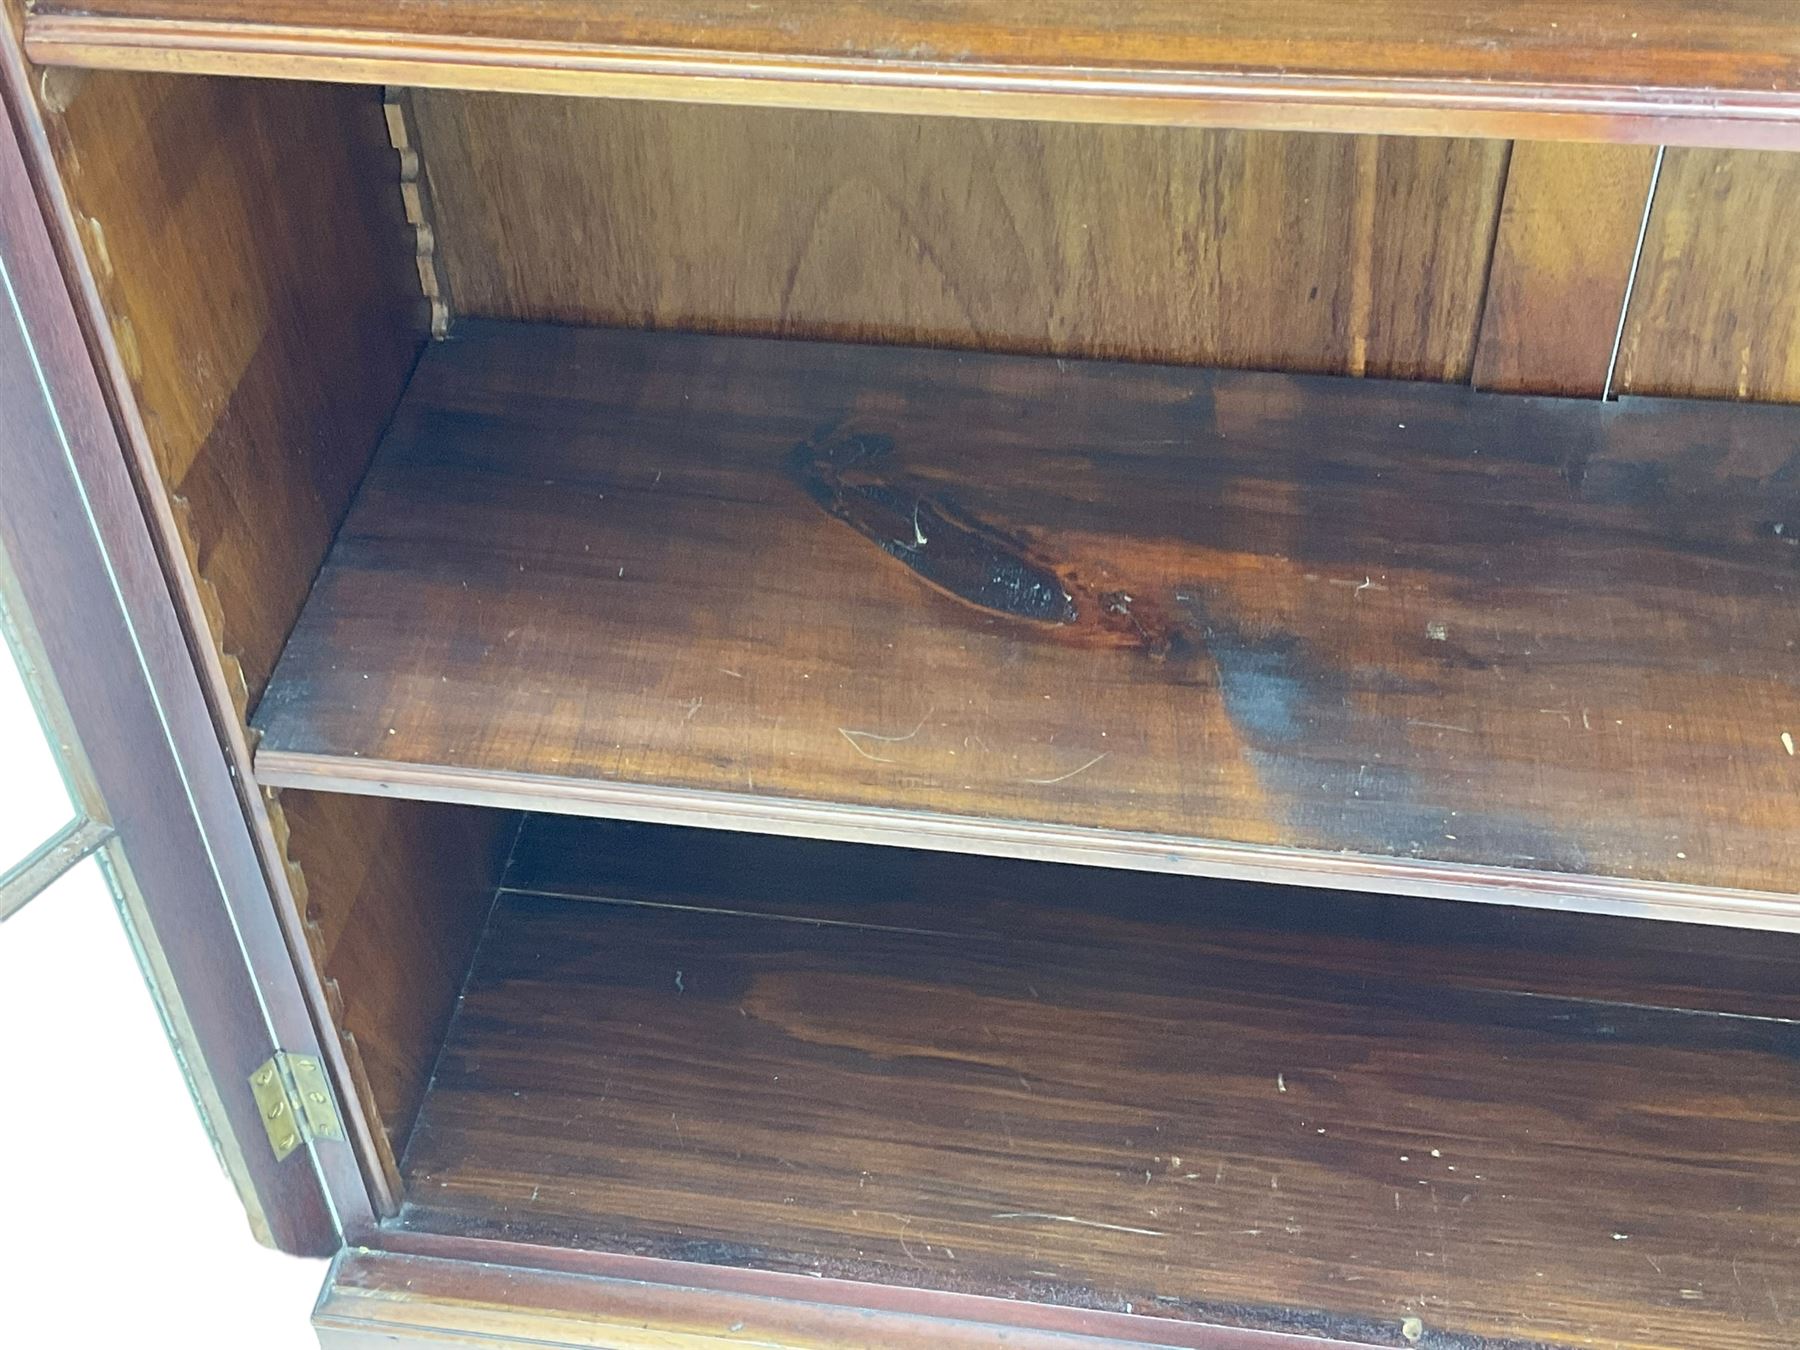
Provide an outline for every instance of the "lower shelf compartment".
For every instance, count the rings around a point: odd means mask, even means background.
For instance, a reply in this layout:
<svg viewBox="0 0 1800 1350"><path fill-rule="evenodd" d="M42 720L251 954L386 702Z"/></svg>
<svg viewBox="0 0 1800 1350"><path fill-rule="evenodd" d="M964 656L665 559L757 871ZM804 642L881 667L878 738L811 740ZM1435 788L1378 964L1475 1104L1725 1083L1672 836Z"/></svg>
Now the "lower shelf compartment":
<svg viewBox="0 0 1800 1350"><path fill-rule="evenodd" d="M543 817L529 822L488 925L402 1166L408 1197L397 1227L1341 1337L1356 1344L1450 1347L1607 1344L1688 1349L1792 1346L1800 1304L1800 943L1783 936L1405 899L1367 898L894 850Z"/></svg>

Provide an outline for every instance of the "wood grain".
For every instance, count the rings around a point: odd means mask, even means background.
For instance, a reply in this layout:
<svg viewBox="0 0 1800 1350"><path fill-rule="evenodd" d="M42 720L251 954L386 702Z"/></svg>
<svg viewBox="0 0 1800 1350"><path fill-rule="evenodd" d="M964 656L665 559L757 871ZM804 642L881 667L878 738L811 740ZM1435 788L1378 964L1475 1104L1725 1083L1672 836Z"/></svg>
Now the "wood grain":
<svg viewBox="0 0 1800 1350"><path fill-rule="evenodd" d="M335 1022L355 1050L379 1123L395 1156L403 1149L517 828L517 815L474 808L289 791L280 794L290 859L301 870L312 958L339 1000Z"/></svg>
<svg viewBox="0 0 1800 1350"><path fill-rule="evenodd" d="M989 122L533 97L419 93L420 142L438 205L438 241L460 312L489 317L785 335L1221 365L1467 379L1506 151L1503 143Z"/></svg>
<svg viewBox="0 0 1800 1350"><path fill-rule="evenodd" d="M1595 397L1603 396L1632 278L1632 270L1655 170L1656 152L1652 147L1519 142L1512 146L1473 376L1476 387L1500 391Z"/></svg>
<svg viewBox="0 0 1800 1350"><path fill-rule="evenodd" d="M848 1344L902 1350L1150 1350L1354 1350L1351 1342L1143 1316L684 1263L548 1250L388 1229L381 1249L348 1248L335 1260L313 1317L323 1350L392 1350L395 1345L439 1343L454 1336L493 1350L737 1350L746 1343L785 1350L840 1350ZM405 1250L422 1246L480 1251L482 1257L446 1257Z"/></svg>
<svg viewBox="0 0 1800 1350"><path fill-rule="evenodd" d="M257 697L417 355L416 290L379 98L371 91L97 73L49 129L97 284L167 491L181 501L196 571L216 597L215 638L241 665L249 703Z"/></svg>
<svg viewBox="0 0 1800 1350"><path fill-rule="evenodd" d="M1205 940L1220 952L1251 951L1294 970L1316 963L1355 966L1372 979L1402 981L1427 964L1437 981L1461 987L1800 1021L1800 937L1499 906L1476 907L1375 893L1352 895L1310 888L1077 868L1048 863L533 813L526 816L503 883L510 890L553 897L713 907L811 920L835 919L853 896L859 922L903 928L923 897L980 898L975 910L942 903L931 927L979 942L1003 939L1044 915L1085 914L1095 894L1128 893L1140 913L1204 922Z"/></svg>
<svg viewBox="0 0 1800 1350"><path fill-rule="evenodd" d="M425 358L258 711L263 782L378 787L393 774L486 784L490 801L585 810L583 792L695 793L697 805L819 802L818 814L869 807L1159 837L1165 866L1183 865L1168 841L1205 840L1577 875L1790 893L1800 864L1795 759L1781 738L1800 718L1792 667L1796 424L1784 408L1527 400L1446 386L1212 372L816 344L474 323Z"/></svg>
<svg viewBox="0 0 1800 1350"><path fill-rule="evenodd" d="M25 34L37 62L482 89L1097 121L1206 122L1320 129L1792 147L1800 120L1800 42L1785 0L1721 0L1700 10L1682 0L1651 0L1626 8L1500 0L1474 7L1429 0L1300 1L1276 6L1199 6L1174 0L1096 7L1071 0L955 0L897 5L864 0L811 0L779 7L636 0L436 0L378 9L355 0L38 0Z"/></svg>
<svg viewBox="0 0 1800 1350"><path fill-rule="evenodd" d="M1617 387L1628 392L1800 402L1800 233L1793 228L1794 204L1800 200L1800 159L1788 155L1671 151L1666 155L1649 224L1619 361Z"/></svg>
<svg viewBox="0 0 1800 1350"><path fill-rule="evenodd" d="M1436 902L1320 902L1336 922L1317 933L1273 903L1259 928L1247 897L1227 898L1225 928L1214 929L1211 887L1189 882L1141 895L1135 875L1039 868L925 858L910 879L894 853L760 841L732 845L723 891L662 890L649 867L616 882L609 865L645 846L671 863L712 846L704 835L654 841L601 829L583 847L592 891L627 903L502 893L408 1153L404 1226L1251 1326L1402 1345L1401 1320L1417 1316L1423 1347L1619 1344L1686 1350L1785 1346L1800 1227L1800 1171L1791 1156L1800 1036L1791 1020L1654 1007L1658 987L1685 984L1691 955L1635 951L1650 978L1634 993L1604 952L1597 980L1621 998L1571 996L1587 954L1549 954L1553 992L1535 992L1532 956L1495 939L1496 911L1456 906L1467 932L1410 933L1405 914ZM1643 925L1605 920L1625 952ZM1793 972L1792 938L1762 954Z"/></svg>

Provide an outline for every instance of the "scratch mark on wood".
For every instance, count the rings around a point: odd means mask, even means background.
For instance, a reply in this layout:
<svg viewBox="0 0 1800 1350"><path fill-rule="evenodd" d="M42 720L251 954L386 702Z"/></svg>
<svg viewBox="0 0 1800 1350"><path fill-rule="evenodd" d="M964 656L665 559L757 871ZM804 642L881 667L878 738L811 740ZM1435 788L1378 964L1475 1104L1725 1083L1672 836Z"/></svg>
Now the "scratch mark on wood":
<svg viewBox="0 0 1800 1350"><path fill-rule="evenodd" d="M994 1220L1033 1220L1062 1223L1101 1230L1156 1237L1167 1237L1166 1232L1085 1219L1075 1216L1033 1211L999 1212L990 1216Z"/></svg>
<svg viewBox="0 0 1800 1350"><path fill-rule="evenodd" d="M903 734L891 735L843 727L836 728L847 742L860 754L874 762L891 764L891 759L873 753L860 744L859 737L879 742L891 744L906 742L917 736L935 711L935 705L923 715L917 725L910 731Z"/></svg>
<svg viewBox="0 0 1800 1350"><path fill-rule="evenodd" d="M1074 769L1061 775L1047 779L1031 778L1022 781L1035 785L1052 785L1066 781L1086 771L1108 757L1109 752L1102 752L1085 763Z"/></svg>
<svg viewBox="0 0 1800 1350"><path fill-rule="evenodd" d="M853 734L850 730L841 727L837 729L839 733L854 750L865 758L878 763L891 763L894 762L886 757L877 755L865 749L854 739Z"/></svg>
<svg viewBox="0 0 1800 1350"><path fill-rule="evenodd" d="M869 731L843 728L838 729L847 736L865 738L886 743L899 743L911 740L917 736L935 711L934 705L921 718L916 726L910 731L903 734L889 735Z"/></svg>

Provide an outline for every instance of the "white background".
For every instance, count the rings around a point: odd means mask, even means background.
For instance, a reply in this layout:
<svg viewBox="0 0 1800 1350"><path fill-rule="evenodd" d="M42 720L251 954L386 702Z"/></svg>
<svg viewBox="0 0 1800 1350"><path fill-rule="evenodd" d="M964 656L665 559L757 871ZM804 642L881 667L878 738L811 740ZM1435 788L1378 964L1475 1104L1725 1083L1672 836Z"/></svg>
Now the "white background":
<svg viewBox="0 0 1800 1350"><path fill-rule="evenodd" d="M325 1262L293 1258L258 1246L200 1123L97 861L89 858L0 926L0 1348L22 1350L168 1345L216 1350L318 1350L309 1326L310 1307L324 1276ZM71 816L67 797L6 643L0 639L0 872Z"/></svg>

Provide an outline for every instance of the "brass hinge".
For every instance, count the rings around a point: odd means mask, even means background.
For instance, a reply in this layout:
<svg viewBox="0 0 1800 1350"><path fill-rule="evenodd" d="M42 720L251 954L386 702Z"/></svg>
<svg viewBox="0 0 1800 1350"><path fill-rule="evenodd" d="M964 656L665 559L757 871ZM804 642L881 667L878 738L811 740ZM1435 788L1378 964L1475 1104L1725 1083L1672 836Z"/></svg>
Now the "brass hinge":
<svg viewBox="0 0 1800 1350"><path fill-rule="evenodd" d="M317 1057L279 1051L250 1074L249 1083L277 1162L286 1158L306 1139L343 1139L343 1132L323 1066Z"/></svg>

